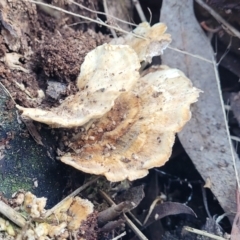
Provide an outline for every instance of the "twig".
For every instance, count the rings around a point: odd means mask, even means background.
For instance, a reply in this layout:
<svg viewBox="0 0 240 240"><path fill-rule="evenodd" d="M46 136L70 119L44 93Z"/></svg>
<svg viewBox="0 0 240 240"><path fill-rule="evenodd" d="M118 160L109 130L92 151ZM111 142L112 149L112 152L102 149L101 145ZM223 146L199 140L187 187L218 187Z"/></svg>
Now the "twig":
<svg viewBox="0 0 240 240"><path fill-rule="evenodd" d="M127 214L123 214L124 218L125 218L126 222L128 225L136 235L137 235L140 240L148 240L146 237L136 226L126 215Z"/></svg>
<svg viewBox="0 0 240 240"><path fill-rule="evenodd" d="M2 201L0 199L0 213L7 217L10 220L18 226L22 228L25 226L26 222L26 220L19 214L21 213L19 213L9 206Z"/></svg>
<svg viewBox="0 0 240 240"><path fill-rule="evenodd" d="M121 227L125 222L125 220L121 218L117 219L119 220L112 220L108 222L102 227L100 228L99 229L100 232L109 232L113 231L117 228L121 228ZM99 224L97 225L100 227Z"/></svg>
<svg viewBox="0 0 240 240"><path fill-rule="evenodd" d="M99 191L100 193L103 197L108 203L108 204L112 205L116 205L112 199L104 192L101 190ZM144 225L137 219L136 218L130 211L126 213L128 213L140 226Z"/></svg>
<svg viewBox="0 0 240 240"><path fill-rule="evenodd" d="M231 139L235 141L240 142L240 138L235 136L231 136Z"/></svg>
<svg viewBox="0 0 240 240"><path fill-rule="evenodd" d="M147 8L149 12L150 16L149 23L151 26L152 18L152 13L150 8Z"/></svg>
<svg viewBox="0 0 240 240"><path fill-rule="evenodd" d="M230 105L226 105L225 103L224 108L226 111L230 111L231 110L231 106Z"/></svg>
<svg viewBox="0 0 240 240"><path fill-rule="evenodd" d="M134 219L134 221L140 225L142 228L143 225L135 216L132 212L128 211L130 212L127 212L127 213L130 217Z"/></svg>
<svg viewBox="0 0 240 240"><path fill-rule="evenodd" d="M230 148L232 159L234 169L235 173L235 175L237 183L237 188L240 189L240 183L239 179L238 170L236 164L236 160L233 147L231 139L228 125L227 118L224 106L224 104L221 92L220 80L219 76L216 62L213 55L212 63L213 63L215 75L218 88L220 98L222 109L224 116L224 120L227 133L228 143L229 141Z"/></svg>
<svg viewBox="0 0 240 240"><path fill-rule="evenodd" d="M128 225L132 230L138 237L141 240L148 240L145 236L137 227L126 215L127 214L123 213L124 218L126 221L126 222ZM106 201L111 205L117 205L114 202L104 191L100 190L99 192Z"/></svg>
<svg viewBox="0 0 240 240"><path fill-rule="evenodd" d="M99 192L101 195L109 205L116 205L114 202L104 191L100 190L99 191Z"/></svg>
<svg viewBox="0 0 240 240"><path fill-rule="evenodd" d="M206 62L213 64L212 60L207 59L198 55L192 54L190 53L176 48L168 46L169 49L182 53L193 57L196 58L197 58Z"/></svg>
<svg viewBox="0 0 240 240"><path fill-rule="evenodd" d="M115 19L120 22L130 25L137 27L136 26L138 25L130 22L128 22L126 21L116 17L110 14L105 13L97 11L91 9L86 7L83 5L72 0L69 0L69 1L78 6L84 9L94 13L104 15L111 18Z"/></svg>
<svg viewBox="0 0 240 240"><path fill-rule="evenodd" d="M109 12L108 9L106 0L103 0L104 11L105 11L107 18L108 22L110 22ZM117 38L117 35L114 29L110 29L111 32L114 38Z"/></svg>
<svg viewBox="0 0 240 240"><path fill-rule="evenodd" d="M100 178L99 176L91 180L82 186L77 189L61 201L57 204L51 209L46 212L44 216L45 219L49 217L51 215L60 207L68 200L72 197L74 197L75 196L88 187Z"/></svg>
<svg viewBox="0 0 240 240"><path fill-rule="evenodd" d="M119 216L119 215L123 213L123 212L126 208L129 203L127 202L122 202L118 205L114 204L110 207L98 213L97 221L99 226L101 227L105 225L108 222L114 219Z"/></svg>
<svg viewBox="0 0 240 240"><path fill-rule="evenodd" d="M221 222L223 218L227 216L233 214L231 213L225 213L221 215L216 218L216 223L219 224L220 222L220 220Z"/></svg>
<svg viewBox="0 0 240 240"><path fill-rule="evenodd" d="M120 32L122 32L126 34L129 34L129 32L122 29L118 27L112 26L103 22L101 22L97 20L84 16L79 14L73 13L69 11L62 9L62 8L51 5L45 3L32 0L29 0L30 2L41 5L46 6L53 9L63 12L70 15L74 16L90 21L107 27L110 28L114 29ZM130 33L134 36L142 39L147 40L147 38L143 37L143 36L132 33Z"/></svg>
<svg viewBox="0 0 240 240"><path fill-rule="evenodd" d="M185 226L183 229L190 232L200 235L204 236L217 240L227 240L224 238L219 236L213 235L215 234L208 233L204 231L196 229L191 227Z"/></svg>
<svg viewBox="0 0 240 240"><path fill-rule="evenodd" d="M212 28L208 27L205 21L202 21L200 24L204 30L205 30L211 33L215 33L219 32L219 31L222 27L221 26L215 27L217 28Z"/></svg>
<svg viewBox="0 0 240 240"><path fill-rule="evenodd" d="M139 16L141 21L143 22L147 22L146 18L140 4L138 0L132 0L133 4L134 4Z"/></svg>
<svg viewBox="0 0 240 240"><path fill-rule="evenodd" d="M152 203L149 209L147 216L146 216L144 221L143 224L144 226L146 224L150 216L156 205L159 201L162 201L162 198L161 197L157 197Z"/></svg>
<svg viewBox="0 0 240 240"><path fill-rule="evenodd" d="M12 96L5 86L3 85L1 81L0 80L0 84L6 94L9 95L9 96L12 100L14 103L15 105L16 103Z"/></svg>
<svg viewBox="0 0 240 240"><path fill-rule="evenodd" d="M204 206L206 211L209 218L212 219L212 217L209 210L208 205L206 193L206 190L204 186L201 186L202 193Z"/></svg>
<svg viewBox="0 0 240 240"><path fill-rule="evenodd" d="M117 240L126 235L126 231L124 231L124 232L112 239L113 240Z"/></svg>
<svg viewBox="0 0 240 240"><path fill-rule="evenodd" d="M229 53L232 42L232 36L230 36L230 40L228 45L225 51L221 57L217 64L218 67L219 65L225 56Z"/></svg>
<svg viewBox="0 0 240 240"><path fill-rule="evenodd" d="M77 22L67 25L68 27L73 26L80 24L88 23L90 21L81 21Z"/></svg>
<svg viewBox="0 0 240 240"><path fill-rule="evenodd" d="M195 0L195 1L211 14L215 19L223 24L233 35L234 36L238 37L240 40L240 33L237 29L232 26L217 13L213 10L210 6L203 2L203 0Z"/></svg>

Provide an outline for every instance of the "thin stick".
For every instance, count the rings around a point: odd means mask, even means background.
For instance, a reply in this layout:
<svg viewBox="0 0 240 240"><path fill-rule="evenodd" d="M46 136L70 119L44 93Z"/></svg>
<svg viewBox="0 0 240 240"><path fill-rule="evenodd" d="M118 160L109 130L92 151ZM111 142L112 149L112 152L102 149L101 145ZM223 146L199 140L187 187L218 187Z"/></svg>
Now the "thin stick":
<svg viewBox="0 0 240 240"><path fill-rule="evenodd" d="M204 186L201 186L203 200L204 206L207 214L210 219L212 219L212 217L209 210L208 205L207 199L206 190Z"/></svg>
<svg viewBox="0 0 240 240"><path fill-rule="evenodd" d="M200 24L204 30L208 31L210 33L215 33L219 32L220 29L222 29L222 26L219 26L214 29L215 28L212 28L208 27L205 21L201 21L203 22L200 22Z"/></svg>
<svg viewBox="0 0 240 240"><path fill-rule="evenodd" d="M132 0L133 4L134 4L139 16L141 20L141 22L147 22L147 20L142 9L140 4L138 0Z"/></svg>
<svg viewBox="0 0 240 240"><path fill-rule="evenodd" d="M19 213L9 206L2 201L0 199L0 213L7 217L10 220L18 226L22 228L25 226L26 222L26 220L19 214L21 213Z"/></svg>
<svg viewBox="0 0 240 240"><path fill-rule="evenodd" d="M196 229L191 227L185 226L183 229L189 232L190 232L200 235L204 236L217 240L226 240L226 239L219 236L213 235L215 234L208 233L204 231Z"/></svg>
<svg viewBox="0 0 240 240"><path fill-rule="evenodd" d="M104 191L100 190L99 191L100 193L103 197L108 203L108 204L112 205L116 205L114 202ZM142 223L137 219L136 218L130 211L126 213L129 214L141 227L142 225Z"/></svg>
<svg viewBox="0 0 240 240"><path fill-rule="evenodd" d="M239 190L240 188L240 184L238 172L236 164L236 160L233 147L231 139L228 125L227 120L226 112L225 111L223 99L221 93L221 89L219 75L218 73L216 61L215 62L214 55L212 61L214 67L215 75L218 88L220 98L222 109L224 116L224 120L227 133L228 143L229 141L230 148L232 159L234 169L235 173L235 175L237 182L237 186Z"/></svg>
<svg viewBox="0 0 240 240"><path fill-rule="evenodd" d="M226 111L230 111L231 110L231 106L230 105L226 105L225 103L224 108Z"/></svg>
<svg viewBox="0 0 240 240"><path fill-rule="evenodd" d="M126 221L126 222L128 225L132 230L138 237L141 240L148 240L145 236L137 227L126 215L127 214L123 213L124 218ZM104 191L100 190L99 192L106 201L111 205L117 205L114 202Z"/></svg>
<svg viewBox="0 0 240 240"><path fill-rule="evenodd" d="M3 85L1 81L0 80L0 84L6 94L9 95L9 96L12 100L14 103L15 105L16 103L12 96L5 86Z"/></svg>
<svg viewBox="0 0 240 240"><path fill-rule="evenodd" d="M240 38L240 33L237 29L232 26L217 13L213 10L210 6L203 2L203 0L195 0L195 1L211 14L216 20L220 22L235 36L239 38Z"/></svg>
<svg viewBox="0 0 240 240"><path fill-rule="evenodd" d="M162 198L161 197L157 197L152 203L149 209L147 216L146 216L144 221L143 224L144 225L145 225L149 218L156 205L159 201L162 201Z"/></svg>
<svg viewBox="0 0 240 240"><path fill-rule="evenodd" d="M99 192L105 200L105 202L106 200L108 204L111 205L116 205L114 202L104 191L100 190L99 191Z"/></svg>
<svg viewBox="0 0 240 240"><path fill-rule="evenodd" d="M128 211L130 212L127 212L128 215L133 218L136 223L138 223L142 228L143 225L135 216L132 212Z"/></svg>
<svg viewBox="0 0 240 240"><path fill-rule="evenodd" d="M230 36L230 40L228 45L224 53L221 57L217 64L218 67L221 62L225 57L228 53L229 53L232 42L232 36Z"/></svg>
<svg viewBox="0 0 240 240"><path fill-rule="evenodd" d="M117 240L126 235L126 231L123 232L123 233L119 235L112 239L113 240Z"/></svg>
<svg viewBox="0 0 240 240"><path fill-rule="evenodd" d="M188 52L182 50L169 46L168 47L169 49L182 53L193 57L196 58L197 58L206 62L213 64L212 60L209 60L205 58L198 55L192 54Z"/></svg>
<svg viewBox="0 0 240 240"><path fill-rule="evenodd" d="M69 1L78 6L89 11L90 12L92 12L98 14L104 15L111 18L115 19L120 22L130 25L137 27L136 26L138 25L130 22L128 22L126 21L116 17L110 14L105 13L97 11L91 9L86 7L83 5L72 0L69 0Z"/></svg>
<svg viewBox="0 0 240 240"><path fill-rule="evenodd" d="M150 9L151 8L147 8L149 12L150 16L149 23L149 25L151 25L152 19L152 13Z"/></svg>
<svg viewBox="0 0 240 240"><path fill-rule="evenodd" d="M129 34L129 32L122 29L118 27L112 26L94 19L77 14L70 12L59 7L54 6L52 5L46 4L42 2L38 2L33 0L29 0L30 2L41 5L46 6L53 9L63 12L70 15L74 16L90 21L107 27L110 28L114 29L120 32L122 32L126 34ZM132 33L130 33L134 36L142 39L147 40L147 38L143 37L143 36Z"/></svg>
<svg viewBox="0 0 240 240"><path fill-rule="evenodd" d="M240 142L240 138L235 136L231 136L231 139L235 141Z"/></svg>
<svg viewBox="0 0 240 240"><path fill-rule="evenodd" d="M123 214L124 218L125 218L126 222L128 225L138 237L140 240L148 240L148 238L146 238L146 237L136 226L126 215L127 214Z"/></svg>
<svg viewBox="0 0 240 240"><path fill-rule="evenodd" d="M103 0L104 11L105 11L107 18L108 22L110 22L109 12L108 9L106 0ZM110 29L111 32L114 38L117 38L117 35L115 31L113 30L115 29Z"/></svg>
<svg viewBox="0 0 240 240"><path fill-rule="evenodd" d="M82 186L77 189L61 201L57 204L51 209L46 212L44 216L45 219L49 217L51 215L60 207L68 200L72 197L74 197L82 191L88 187L100 178L99 176L91 180Z"/></svg>

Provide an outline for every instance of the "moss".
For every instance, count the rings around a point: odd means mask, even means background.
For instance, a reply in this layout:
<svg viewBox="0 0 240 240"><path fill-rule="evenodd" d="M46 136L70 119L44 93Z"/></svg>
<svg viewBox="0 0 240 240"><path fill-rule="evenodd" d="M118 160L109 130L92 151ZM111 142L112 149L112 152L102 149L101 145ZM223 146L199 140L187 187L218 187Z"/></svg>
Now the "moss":
<svg viewBox="0 0 240 240"><path fill-rule="evenodd" d="M53 146L54 144L49 134L43 137L47 139L46 147L38 145L31 137L23 137L25 131L26 133L25 125L18 123L17 118L16 109L6 110L5 104L8 99L7 97L5 98L0 98L0 121L1 125L0 130L0 143L4 149L0 150L3 157L0 161L0 192L3 192L6 197L10 197L12 194L20 189L33 192L37 196L43 196L48 198L48 204L52 205L59 201L62 197L62 186L64 183L65 168L58 162L49 158L47 153L49 146ZM6 96L0 86L0 96ZM38 187L33 186L36 179L38 182ZM10 135L15 137L9 137L9 133L13 133Z"/></svg>

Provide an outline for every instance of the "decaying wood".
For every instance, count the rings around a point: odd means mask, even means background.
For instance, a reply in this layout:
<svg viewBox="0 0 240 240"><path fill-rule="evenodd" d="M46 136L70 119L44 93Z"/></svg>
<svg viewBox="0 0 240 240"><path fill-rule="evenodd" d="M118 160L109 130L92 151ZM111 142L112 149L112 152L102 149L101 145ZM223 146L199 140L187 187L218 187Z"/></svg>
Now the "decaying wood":
<svg viewBox="0 0 240 240"><path fill-rule="evenodd" d="M26 222L24 218L19 214L21 213L16 212L13 208L9 206L0 200L0 213L7 217L7 218L13 222L18 226L22 228L23 227L25 226Z"/></svg>
<svg viewBox="0 0 240 240"><path fill-rule="evenodd" d="M109 208L106 209L98 214L98 222L99 226L103 226L105 224L109 221L113 220L114 219L122 213L127 206L128 204L127 202L123 202L117 205L113 205Z"/></svg>
<svg viewBox="0 0 240 240"><path fill-rule="evenodd" d="M146 237L137 227L127 216L124 212L123 215L123 216L127 224L138 237L141 240L149 240ZM109 203L107 204L116 205L114 202L104 191L100 190L99 192L104 199Z"/></svg>

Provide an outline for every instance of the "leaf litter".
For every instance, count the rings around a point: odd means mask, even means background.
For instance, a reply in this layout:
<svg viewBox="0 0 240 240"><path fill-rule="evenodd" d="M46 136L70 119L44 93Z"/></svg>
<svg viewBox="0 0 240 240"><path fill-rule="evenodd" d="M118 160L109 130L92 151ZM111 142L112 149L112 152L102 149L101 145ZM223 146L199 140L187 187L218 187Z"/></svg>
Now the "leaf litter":
<svg viewBox="0 0 240 240"><path fill-rule="evenodd" d="M45 120L42 122L47 121L44 123L46 123L53 127L66 127L68 128L70 126L71 129L74 125L74 127L79 127L79 126L83 127L78 129L84 129L84 134L80 133L73 137L73 139L70 139L68 147L69 147L71 154L76 154L76 157L80 153L82 152L81 149L84 145L84 149L85 151L85 142L87 145L86 149L88 147L90 147L88 145L94 145L93 141L95 141L96 140L94 135L90 135L87 133L94 133L94 130L99 130L100 134L104 129L100 127L100 128L93 129L95 128L93 127L98 127L98 124L104 124L105 119L104 121L105 116L110 116L110 113L115 106L118 101L122 101L125 102L122 99L132 102L133 96L131 96L135 94L135 99L137 95L140 99L139 102L145 102L143 101L147 99L147 97L144 98L144 93L143 95L143 99L140 97L142 92L138 90L139 80L143 79L146 80L145 77L149 75L149 77L152 73L154 77L159 77L157 76L162 74L160 72L164 73L163 72L169 68L162 66L161 68L152 70L152 72L148 72L144 77L144 73L142 73L142 77L138 80L136 84L133 84L132 89L130 86L130 89L126 91L122 91L119 96L112 100L112 105L104 115L104 112L101 116L97 115L92 115L90 114L89 120L86 120L86 123L81 123L81 121L80 120L80 125L78 125L79 123L74 122L72 127L71 125L71 121L70 120L70 125L66 125L68 126L60 125L63 123L60 121L58 122L53 120L53 122L51 122L51 120ZM136 51L139 57L138 65L141 61L151 62L152 57L155 56L155 48L156 50L155 46L157 46L158 53L156 53L156 55L159 55L166 47L169 43L169 37L166 41L158 42L158 44L154 45L155 43L149 48L147 47L142 47L144 54L140 51L141 52ZM189 120L190 116L189 108L190 104L196 101L197 96L199 92L196 91L196 95L194 96L193 92L192 95L192 99L188 101L190 102L188 103L184 103L187 105L181 108L186 110L182 111L186 113L181 113L181 109L180 107L179 112L180 116L181 114L185 116L185 119L183 116L183 121L179 120L181 121L178 123L170 124L169 129L167 127L167 130L171 130L173 135L180 130L187 120ZM154 97L158 98L160 96L156 96L160 93L160 95L164 95L164 97L165 101L163 100L164 103L167 100L170 102L170 106L172 106L171 100L169 96L169 92L171 95L171 91L165 91L161 92L159 91L153 92L149 91ZM114 134L118 134L115 136L121 136L121 132L117 131L114 131L117 129L114 129L114 125L116 125L117 121L113 120L112 123L113 126L109 126L113 128L109 131L106 132L110 132L109 137L108 135L103 137L103 135L106 133L102 133L102 135L103 139L108 139L114 136ZM145 115L143 116L136 113L132 115L130 111L130 116L133 116L133 122L130 122L130 126L132 123L132 125L130 129L136 124L138 128L142 129L140 124L138 124L136 119L135 118L136 116L140 118L138 120L141 118L145 119ZM134 109L135 107L138 111L135 112L141 111L140 110L144 113L145 112L149 115L147 115L148 117L151 113L148 108L142 104L139 104L139 106L135 106L138 104L134 104ZM108 147L106 155L104 151L103 150L104 155L108 157L107 158L111 157L111 153L109 157L108 155L109 150L113 152L115 155L114 151L118 148L114 149L116 144L115 145L107 143L105 147ZM139 157L133 152L129 152L133 154L131 154L132 159L130 160L135 160ZM177 75L176 73L177 71L171 73L178 76L182 75L183 79L184 77L179 70ZM171 122L171 117L173 120L174 116L167 118L166 121L167 123ZM127 125L126 121L122 121L120 125L120 127L122 123L124 127ZM83 86L77 90L82 90L85 88L86 84L83 84ZM143 125L145 125L144 127L148 124L147 119L145 123L143 120ZM146 88L148 89L156 87L157 86L153 86ZM154 131L151 132L151 128L146 132L154 133L152 132ZM50 111L53 110L48 108L47 111ZM129 129L129 128L125 128L125 132ZM125 160L129 160L127 157L123 159ZM152 125L156 124L153 120ZM69 153L64 156L69 156ZM134 131L134 127L132 132L137 132L135 131ZM147 130L145 129L142 131L144 132ZM171 146L173 144L166 144ZM129 178L126 174L124 177L126 178L126 176ZM147 134L145 138L149 137L148 136ZM175 124L177 126L171 126ZM180 129L178 130L172 130L174 129ZM147 107L148 106L149 106L149 101L148 103ZM169 153L168 156L165 160L169 157ZM159 85L161 87L162 87L160 83ZM162 138L161 140L160 138L161 142L162 144ZM79 146L80 144L80 150L79 148L78 144ZM155 165L150 167L155 167ZM144 25L147 26L147 23ZM129 45L131 46L131 42ZM173 70L175 69L171 69L169 70ZM148 110L144 111L144 109ZM170 146L170 150L171 152L171 148ZM131 173L128 175L132 175ZM133 49L135 50L134 46ZM156 90L157 88L153 89ZM88 96L88 94L85 95ZM130 94L129 95L129 96L126 95ZM71 98L71 97L72 96L68 97ZM34 115L35 114L31 115L34 116ZM142 170L141 167L140 170ZM164 30L163 33L165 32ZM160 46L160 51L159 49ZM172 78L171 76L170 79ZM146 84L145 87L147 86ZM186 93L188 92L187 90ZM61 118L57 119L58 120ZM111 118L110 121L112 120ZM140 134L141 136L141 131ZM80 142L81 144L78 143ZM151 164L151 159L150 162ZM118 181L120 180L115 180Z"/></svg>

